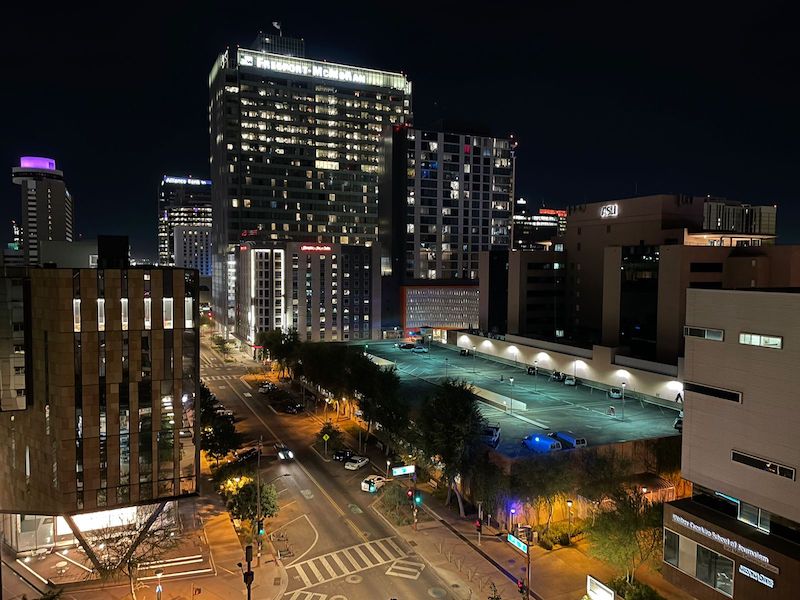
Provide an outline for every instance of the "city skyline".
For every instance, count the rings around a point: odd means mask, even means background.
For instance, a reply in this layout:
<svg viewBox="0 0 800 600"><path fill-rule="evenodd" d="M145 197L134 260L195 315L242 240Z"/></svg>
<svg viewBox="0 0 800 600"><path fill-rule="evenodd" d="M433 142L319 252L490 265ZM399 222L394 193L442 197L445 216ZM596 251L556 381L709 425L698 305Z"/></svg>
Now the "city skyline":
<svg viewBox="0 0 800 600"><path fill-rule="evenodd" d="M797 51L780 32L787 11L781 3L755 10L728 6L724 14L701 8L686 20L678 7L656 24L631 11L624 17L584 6L576 19L558 9L529 9L529 14L451 15L441 9L393 21L380 12L365 16L344 10L313 22L290 12L266 15L244 5L217 16L212 10L189 12L174 8L138 15L106 31L99 16L70 13L41 26L41 43L33 43L22 33L8 32L9 55L18 72L34 72L44 64L49 65L49 78L35 77L5 101L6 113L17 116L8 126L2 158L9 170L22 155L50 156L56 160L75 199L76 237L90 238L99 233L130 233L135 256L156 258L155 204L161 176L176 173L208 178L207 78L209 65L221 50L236 43L245 46L274 19L281 19L286 34L305 38L308 56L379 69L404 71L414 85L414 126L425 127L439 118L471 121L499 136L515 133L519 141L516 195L552 207L659 192L710 194L756 204L778 204L780 216L779 242L797 241L793 231L799 212L791 202L797 118L793 110L799 87L788 75ZM7 177L0 190L6 201L2 224L17 216L14 186ZM367 24L356 37L340 35L357 16ZM93 30L91 36L74 36L72 26ZM91 87L81 71L93 63ZM139 31L148 31L147 44L135 41ZM96 52L101 47L115 48L113 52Z"/></svg>

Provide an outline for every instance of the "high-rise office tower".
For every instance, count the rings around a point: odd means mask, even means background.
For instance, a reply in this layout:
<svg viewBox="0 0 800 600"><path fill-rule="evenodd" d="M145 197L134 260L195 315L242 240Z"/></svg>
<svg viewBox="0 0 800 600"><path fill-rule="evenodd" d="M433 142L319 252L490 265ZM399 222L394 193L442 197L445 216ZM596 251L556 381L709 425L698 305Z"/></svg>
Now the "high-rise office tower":
<svg viewBox="0 0 800 600"><path fill-rule="evenodd" d="M25 260L27 264L38 264L40 241L46 240L61 241L73 241L73 200L65 185L63 172L57 169L54 159L39 157L26 156L20 158L20 166L12 168L12 182L21 186L23 241Z"/></svg>
<svg viewBox="0 0 800 600"><path fill-rule="evenodd" d="M400 148L408 147L406 152L387 151L392 168L384 181L384 193L387 201L381 210L385 230L395 238L382 243L382 273L388 275L398 268L404 277L410 279L478 279L479 252L508 247L510 239L512 201L514 189L514 138L498 138L483 134L447 133L447 124L443 124L444 131L425 130L395 127L391 134L391 145ZM397 207L398 203L403 206L402 213Z"/></svg>
<svg viewBox="0 0 800 600"><path fill-rule="evenodd" d="M211 181L189 177L175 176L163 176L159 189L158 208L158 263L163 266L180 266L198 268L193 265L180 264L176 262L174 229L178 227L203 228L211 228L212 220L211 195ZM201 275L208 275L211 273L201 273Z"/></svg>
<svg viewBox="0 0 800 600"><path fill-rule="evenodd" d="M403 74L337 64L301 57L303 46L281 37L280 43L259 43L256 50L240 48L223 52L214 63L209 77L210 95L211 172L214 214L213 233L213 286L215 319L229 331L233 328L235 300L235 249L244 231L256 231L268 240L290 240L323 243L369 245L378 239L378 177L383 165L383 127L408 121L411 115L411 84ZM262 42L270 36L259 36Z"/></svg>

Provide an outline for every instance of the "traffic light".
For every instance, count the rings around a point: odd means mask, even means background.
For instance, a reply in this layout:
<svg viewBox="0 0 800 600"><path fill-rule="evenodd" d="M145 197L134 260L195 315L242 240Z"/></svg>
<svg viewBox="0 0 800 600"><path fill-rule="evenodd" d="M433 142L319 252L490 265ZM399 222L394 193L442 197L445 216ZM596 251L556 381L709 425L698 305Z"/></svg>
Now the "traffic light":
<svg viewBox="0 0 800 600"><path fill-rule="evenodd" d="M476 519L474 523L475 524L475 528L478 533L481 533L482 529L482 523L480 519Z"/></svg>
<svg viewBox="0 0 800 600"><path fill-rule="evenodd" d="M257 531L259 536L260 536L264 535L265 531L264 530L264 524L263 520L258 520L257 523Z"/></svg>
<svg viewBox="0 0 800 600"><path fill-rule="evenodd" d="M419 492L417 491L414 496L414 501L416 505L421 505L422 501L422 499L421 492Z"/></svg>
<svg viewBox="0 0 800 600"><path fill-rule="evenodd" d="M414 492L410 487L407 491L407 497L410 501L413 498Z"/></svg>
<svg viewBox="0 0 800 600"><path fill-rule="evenodd" d="M375 485L374 481L370 481L369 484L369 491L370 493L374 493L375 491Z"/></svg>
<svg viewBox="0 0 800 600"><path fill-rule="evenodd" d="M523 580L518 580L517 585L518 583L518 590L520 594L520 595L524 595L526 592L526 586Z"/></svg>

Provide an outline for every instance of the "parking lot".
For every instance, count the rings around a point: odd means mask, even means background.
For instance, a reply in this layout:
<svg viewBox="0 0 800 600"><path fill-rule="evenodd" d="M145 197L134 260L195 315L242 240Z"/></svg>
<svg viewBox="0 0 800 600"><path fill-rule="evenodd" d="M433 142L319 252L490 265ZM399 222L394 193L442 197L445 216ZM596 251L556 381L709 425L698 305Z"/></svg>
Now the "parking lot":
<svg viewBox="0 0 800 600"><path fill-rule="evenodd" d="M573 387L549 379L549 374L529 375L524 364L505 364L480 356L463 356L454 348L433 344L429 352L420 354L396 348L392 342L373 342L368 343L368 353L395 363L403 392L411 400L413 409L417 411L445 377L464 380L473 385L489 402L481 402L481 409L489 424L499 424L502 429L499 451L511 458L531 453L521 445L521 438L535 430L554 431L571 431L587 440L589 446L593 446L625 441L679 435L673 426L677 411L647 403L627 393L624 406L621 399L610 399L604 391L580 384ZM610 405L614 407L615 416L608 414Z"/></svg>

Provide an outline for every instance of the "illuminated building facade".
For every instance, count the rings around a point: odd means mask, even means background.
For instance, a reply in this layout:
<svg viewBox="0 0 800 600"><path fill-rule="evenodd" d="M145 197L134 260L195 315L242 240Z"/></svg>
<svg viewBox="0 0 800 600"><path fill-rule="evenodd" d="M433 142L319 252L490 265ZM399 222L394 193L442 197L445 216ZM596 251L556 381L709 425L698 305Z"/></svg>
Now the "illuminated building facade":
<svg viewBox="0 0 800 600"><path fill-rule="evenodd" d="M408 128L399 134L407 133L407 160L395 167L394 177L398 177L398 168L408 174L405 198L395 198L396 202L405 203L405 276L411 279L478 279L479 252L508 247L510 243L511 213L514 190L514 139Z"/></svg>
<svg viewBox="0 0 800 600"><path fill-rule="evenodd" d="M197 269L202 277L211 277L211 256L212 252L211 241L212 232L210 227L180 225L173 228L173 254L176 267Z"/></svg>
<svg viewBox="0 0 800 600"><path fill-rule="evenodd" d="M235 252L243 230L260 230L267 239L350 245L369 245L378 239L378 176L383 166L383 127L403 123L411 119L411 84L403 74L343 65L304 58L301 44L291 45L283 38L280 45L259 43L258 50L239 48L224 51L214 63L209 77L210 97L211 169L214 214L213 233L213 284L215 318L224 330L232 330L235 310Z"/></svg>
<svg viewBox="0 0 800 600"><path fill-rule="evenodd" d="M0 415L0 505L8 514L3 515L5 542L18 552L76 543L69 515L92 513L175 499L196 493L199 466L198 423L192 411L199 384L198 275L195 270L164 268L68 268L4 267L0 283L3 296L0 307L12 316L0 323L0 355L14 359L0 361L4 411ZM5 401L8 393L16 395L14 406ZM100 264L107 262L101 250Z"/></svg>
<svg viewBox="0 0 800 600"><path fill-rule="evenodd" d="M246 241L240 244L237 254L237 287L236 336L251 345L255 344L258 332L273 329L295 329L303 341L342 341L380 338L381 324L381 295L378 246L360 246L324 243Z"/></svg>
<svg viewBox="0 0 800 600"><path fill-rule="evenodd" d="M159 187L158 208L158 261L161 266L176 266L188 268L199 268L202 276L210 276L210 265L206 273L201 267L178 260L177 251L183 249L183 244L178 244L175 239L175 228L180 227L195 231L199 228L210 228L212 224L211 191L211 181L189 177L175 176L163 176ZM210 253L210 236L205 239L194 239L193 242L203 241L207 246L197 248L197 253L187 251L190 258L197 262L202 254ZM182 253L185 259L187 254Z"/></svg>
<svg viewBox="0 0 800 600"><path fill-rule="evenodd" d="M664 505L664 544L662 576L699 600L732 598L736 600L795 599L800 589L800 492L797 474L800 464L796 394L800 379L796 368L798 356L796 317L800 309L800 295L797 288L773 291L688 290L686 308L683 423L681 476L693 483L693 496Z"/></svg>
<svg viewBox="0 0 800 600"><path fill-rule="evenodd" d="M471 329L477 327L479 320L479 290L476 282L471 281L439 283L418 281L404 285L401 291L401 325L406 335L424 329L432 328L434 339L446 339L446 331L453 329Z"/></svg>
<svg viewBox="0 0 800 600"><path fill-rule="evenodd" d="M540 249L549 245L556 238L563 235L566 231L566 223L567 211L558 209L542 208L535 212L528 210L523 199L518 199L515 205L515 210L512 220L512 242L511 247L516 250L527 250Z"/></svg>
<svg viewBox="0 0 800 600"><path fill-rule="evenodd" d="M73 241L73 200L65 185L63 172L57 169L55 160L49 158L26 156L20 158L20 166L12 168L12 182L21 186L22 214L22 245L26 264L39 264L40 241Z"/></svg>

